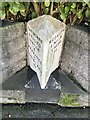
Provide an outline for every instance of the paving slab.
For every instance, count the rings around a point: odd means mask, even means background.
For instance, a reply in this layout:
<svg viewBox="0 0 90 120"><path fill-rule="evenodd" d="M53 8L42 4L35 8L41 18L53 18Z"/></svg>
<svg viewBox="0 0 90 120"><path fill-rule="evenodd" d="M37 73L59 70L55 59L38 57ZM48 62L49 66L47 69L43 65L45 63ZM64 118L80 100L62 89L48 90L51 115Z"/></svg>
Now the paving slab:
<svg viewBox="0 0 90 120"><path fill-rule="evenodd" d="M17 73L8 80L3 83L2 86L2 90L0 90L0 103L25 103L26 101L29 102L33 102L35 101L30 101L30 99L29 99L24 95L26 94L25 91L25 85L35 74L36 73L29 68L28 70L28 67L26 67L21 70L21 71ZM58 102L56 103L62 106L75 107L86 106L90 106L88 97L88 93L84 91L78 86L74 83L73 82L72 80L68 78L66 74L62 71L61 71L58 69L52 73L53 77L61 83L61 90L59 94L60 94L60 98ZM68 103L64 103L65 99L68 99L66 100L70 102ZM70 97L74 96L73 98L69 99ZM30 97L29 94L28 92L28 96ZM49 95L48 98L50 98L51 99ZM2 101L1 99L2 97ZM74 100L74 104L73 102Z"/></svg>

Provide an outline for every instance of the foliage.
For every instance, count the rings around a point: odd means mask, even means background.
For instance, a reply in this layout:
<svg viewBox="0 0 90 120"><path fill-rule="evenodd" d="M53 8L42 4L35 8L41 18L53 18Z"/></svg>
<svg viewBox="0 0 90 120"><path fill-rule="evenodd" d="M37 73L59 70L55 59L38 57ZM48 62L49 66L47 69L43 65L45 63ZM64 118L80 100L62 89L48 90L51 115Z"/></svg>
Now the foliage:
<svg viewBox="0 0 90 120"><path fill-rule="evenodd" d="M54 2L50 2L50 0L44 0L46 1L39 3L41 2L36 2L36 0L32 0L35 2L19 2L20 1L16 2L13 1L15 0L7 0L10 2L0 2L0 17L1 19L5 19L15 21L28 21L26 20L32 19L36 17L44 14L48 14L60 20L61 20L67 24L69 23L73 25L74 24L78 23L78 24L82 22L86 22L90 23L90 2L88 2L85 0L83 1L85 2L58 2L58 0L54 0Z"/></svg>

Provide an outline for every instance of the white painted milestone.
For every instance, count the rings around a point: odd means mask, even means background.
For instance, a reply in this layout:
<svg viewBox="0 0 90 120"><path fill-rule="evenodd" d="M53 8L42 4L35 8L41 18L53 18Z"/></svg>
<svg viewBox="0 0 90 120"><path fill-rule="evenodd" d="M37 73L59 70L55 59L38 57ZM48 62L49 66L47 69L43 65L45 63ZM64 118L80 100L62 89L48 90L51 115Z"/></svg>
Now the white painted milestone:
<svg viewBox="0 0 90 120"><path fill-rule="evenodd" d="M28 64L37 74L41 88L42 89L44 89L47 83L52 72L59 66L59 62L61 58L61 55L64 41L65 29L65 24L62 22L48 15L44 15L32 20L31 20L27 23L28 45Z"/></svg>

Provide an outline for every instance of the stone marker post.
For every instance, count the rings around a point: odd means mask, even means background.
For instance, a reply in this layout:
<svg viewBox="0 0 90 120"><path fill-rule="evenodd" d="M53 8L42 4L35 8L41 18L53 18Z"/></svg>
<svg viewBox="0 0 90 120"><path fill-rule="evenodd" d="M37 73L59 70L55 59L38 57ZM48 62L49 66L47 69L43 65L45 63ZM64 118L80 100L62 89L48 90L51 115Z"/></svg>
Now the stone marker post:
<svg viewBox="0 0 90 120"><path fill-rule="evenodd" d="M47 84L48 81L51 73L59 66L59 62L61 57L62 49L64 41L65 29L65 24L62 22L54 18L49 15L44 15L42 16L37 18L29 21L27 24L27 28L28 44L28 65L37 73L38 79L42 90L43 89L44 89Z"/></svg>

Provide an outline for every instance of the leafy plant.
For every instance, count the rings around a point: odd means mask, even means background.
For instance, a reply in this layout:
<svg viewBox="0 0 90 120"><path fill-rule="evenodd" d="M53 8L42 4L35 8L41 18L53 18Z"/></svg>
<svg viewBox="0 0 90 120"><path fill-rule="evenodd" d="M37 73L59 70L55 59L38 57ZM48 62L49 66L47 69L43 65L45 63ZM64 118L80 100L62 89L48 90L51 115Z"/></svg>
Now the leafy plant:
<svg viewBox="0 0 90 120"><path fill-rule="evenodd" d="M1 2L0 5L0 18L2 19L6 19L15 20L15 21L21 18L18 17L21 16L19 17L23 16L23 17L27 15L28 8L30 3L26 2L28 3L20 2ZM12 0L12 1L13 1L14 0Z"/></svg>
<svg viewBox="0 0 90 120"><path fill-rule="evenodd" d="M87 2L87 0L85 0L82 2L59 2L59 0L54 0L54 3L53 0L50 3L50 0L44 0L44 2L38 2L38 0L33 0L33 2L19 2L19 0L16 2L13 1L15 0L9 0L9 2L0 2L0 18L3 20L7 19L5 20L22 21L27 21L41 15L46 14L50 15L66 23L66 24L70 23L72 25L78 23L76 24L80 24L82 22L86 23L84 22L90 23L90 2Z"/></svg>

